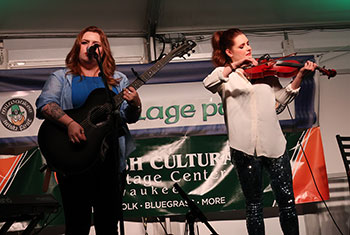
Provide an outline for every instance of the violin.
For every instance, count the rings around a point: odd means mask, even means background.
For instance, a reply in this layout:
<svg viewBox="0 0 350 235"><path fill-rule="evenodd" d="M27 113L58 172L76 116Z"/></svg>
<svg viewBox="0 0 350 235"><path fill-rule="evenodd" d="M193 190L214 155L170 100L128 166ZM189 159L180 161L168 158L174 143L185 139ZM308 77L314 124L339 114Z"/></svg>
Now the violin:
<svg viewBox="0 0 350 235"><path fill-rule="evenodd" d="M304 67L305 65L296 60L278 60L282 58L279 58L275 60L270 59L269 55L267 54L258 60L258 65L254 66L251 66L243 68L248 79L258 79L272 76L276 76L282 78L287 78L296 76L300 68ZM325 69L325 67L322 68L318 66L315 68L320 71L323 75L327 75L329 79L337 74L336 70L332 69Z"/></svg>

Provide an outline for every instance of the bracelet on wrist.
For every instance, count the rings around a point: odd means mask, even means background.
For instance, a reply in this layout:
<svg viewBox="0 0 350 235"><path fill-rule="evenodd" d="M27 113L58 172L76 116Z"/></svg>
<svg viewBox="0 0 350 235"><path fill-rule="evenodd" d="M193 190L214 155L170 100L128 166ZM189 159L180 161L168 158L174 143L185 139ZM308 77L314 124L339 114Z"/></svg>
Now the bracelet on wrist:
<svg viewBox="0 0 350 235"><path fill-rule="evenodd" d="M68 128L70 124L74 122L74 120L72 120L65 126Z"/></svg>

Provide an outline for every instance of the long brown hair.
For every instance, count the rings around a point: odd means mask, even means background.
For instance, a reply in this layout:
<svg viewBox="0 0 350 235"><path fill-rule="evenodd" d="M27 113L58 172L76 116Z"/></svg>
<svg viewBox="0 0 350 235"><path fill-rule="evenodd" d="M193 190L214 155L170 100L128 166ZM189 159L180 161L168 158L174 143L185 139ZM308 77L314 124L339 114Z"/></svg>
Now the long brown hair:
<svg viewBox="0 0 350 235"><path fill-rule="evenodd" d="M80 66L80 62L79 57L80 47L83 35L87 32L91 32L98 33L100 36L102 49L103 49L104 58L102 63L102 67L105 74L107 78L107 84L115 85L119 82L113 79L113 75L116 69L115 61L112 55L109 42L106 35L103 30L95 26L88 26L81 31L77 36L74 44L71 50L68 54L65 61L70 73L76 75L81 75L82 73Z"/></svg>
<svg viewBox="0 0 350 235"><path fill-rule="evenodd" d="M213 64L217 67L219 66L223 66L228 63L232 62L230 57L225 53L225 50L230 48L234 45L233 41L235 37L243 33L240 29L236 28L232 28L225 31L218 31L213 34L211 43L212 43L213 50L212 55L212 60Z"/></svg>

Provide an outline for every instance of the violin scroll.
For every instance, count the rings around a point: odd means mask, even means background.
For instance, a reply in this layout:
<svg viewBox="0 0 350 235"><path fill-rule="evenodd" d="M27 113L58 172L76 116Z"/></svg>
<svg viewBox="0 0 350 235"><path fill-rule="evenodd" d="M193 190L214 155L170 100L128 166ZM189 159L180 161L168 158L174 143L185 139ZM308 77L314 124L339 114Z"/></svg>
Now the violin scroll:
<svg viewBox="0 0 350 235"><path fill-rule="evenodd" d="M328 76L328 80L329 79L336 76L337 74L336 70L332 69L325 69L325 66L321 67L323 68L319 67L316 67L316 69L318 69L323 75L327 75Z"/></svg>

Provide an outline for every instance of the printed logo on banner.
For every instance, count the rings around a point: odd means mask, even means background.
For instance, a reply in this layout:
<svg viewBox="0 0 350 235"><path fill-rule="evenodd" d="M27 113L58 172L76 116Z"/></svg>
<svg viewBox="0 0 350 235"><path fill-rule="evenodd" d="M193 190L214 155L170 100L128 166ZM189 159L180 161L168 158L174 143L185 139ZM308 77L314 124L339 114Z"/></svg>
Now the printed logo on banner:
<svg viewBox="0 0 350 235"><path fill-rule="evenodd" d="M11 131L21 131L25 130L33 123L34 117L34 110L31 104L27 100L19 98L15 98L7 101L4 104L1 108L0 116L1 122L5 128L6 128Z"/></svg>

